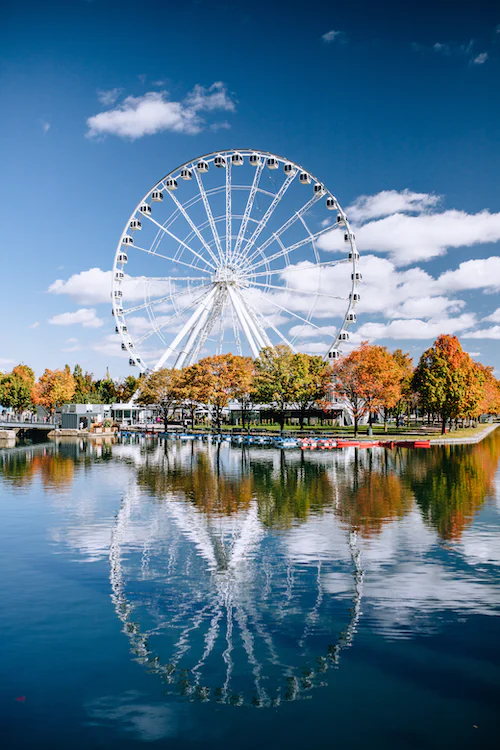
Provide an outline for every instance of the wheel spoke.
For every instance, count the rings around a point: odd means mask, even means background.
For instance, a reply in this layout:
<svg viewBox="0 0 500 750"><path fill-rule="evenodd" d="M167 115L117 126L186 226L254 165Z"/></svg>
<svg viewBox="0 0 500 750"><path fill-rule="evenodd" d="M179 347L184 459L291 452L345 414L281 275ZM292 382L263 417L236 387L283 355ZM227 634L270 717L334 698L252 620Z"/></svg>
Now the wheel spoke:
<svg viewBox="0 0 500 750"><path fill-rule="evenodd" d="M169 236L176 242L177 242L194 255L200 260L204 263L209 266L214 270L217 268L205 258L179 238L168 229L155 220L153 217L146 215L148 219L156 225L160 230L164 232Z"/></svg>
<svg viewBox="0 0 500 750"><path fill-rule="evenodd" d="M348 263L348 260L342 259L343 260L326 261L313 264L306 267L294 266L285 266L279 269L262 271L255 273L249 271L243 275L252 278L264 277L286 273L292 273L297 272L304 273L316 268L321 269L325 267L334 267L337 265Z"/></svg>
<svg viewBox="0 0 500 750"><path fill-rule="evenodd" d="M234 258L236 259L240 250L241 245L244 239L249 219L252 211L260 180L265 164L265 160L261 159L258 166L257 166L245 209L238 233L234 249Z"/></svg>
<svg viewBox="0 0 500 750"><path fill-rule="evenodd" d="M287 176L281 187L268 208L261 220L258 224L250 238L243 249L242 256L246 257L248 252L254 245L276 208L279 204L297 174L297 169Z"/></svg>
<svg viewBox="0 0 500 750"><path fill-rule="evenodd" d="M135 249L148 254L152 256L161 258L172 262L176 264L182 265L198 272L206 273L211 275L212 271L202 268L191 263L186 262L171 256L167 256L159 253L155 251L149 250L137 245L133 245L129 248ZM202 259L205 264L207 262Z"/></svg>
<svg viewBox="0 0 500 750"><path fill-rule="evenodd" d="M207 283L206 283L199 285L195 286L195 289L191 290L183 289L154 300L145 302L131 308L125 308L122 314L125 316L138 311L161 304L174 298L203 288L212 285Z"/></svg>
<svg viewBox="0 0 500 750"><path fill-rule="evenodd" d="M193 231L205 248L216 265L219 263L216 257L213 253L210 247L206 241L203 237L201 233L194 223L184 207L173 193L172 191L167 191L183 216Z"/></svg>
<svg viewBox="0 0 500 750"><path fill-rule="evenodd" d="M286 286L282 286L249 281L248 283L255 287L268 288L274 289L280 291L287 291L292 292L303 295L311 295L325 297L330 299L347 301L347 297L341 297L333 295L323 292L304 290L297 289Z"/></svg>
<svg viewBox="0 0 500 750"><path fill-rule="evenodd" d="M220 261L222 261L223 256L220 238L215 223L209 201L201 177L196 168L194 171L207 217L209 221L214 239L219 255Z"/></svg>
<svg viewBox="0 0 500 750"><path fill-rule="evenodd" d="M300 218L322 197L321 194L314 194L311 199L307 202L295 213L260 246L255 251L247 260L250 264L259 254L263 253L272 242L276 240Z"/></svg>
<svg viewBox="0 0 500 750"><path fill-rule="evenodd" d="M266 319L252 304L242 293L246 303L262 321L265 327L270 327L286 345L290 347L295 354L297 351L293 344L287 340L287 339L272 322L270 319Z"/></svg>
<svg viewBox="0 0 500 750"><path fill-rule="evenodd" d="M226 244L226 249L225 260L227 264L231 256L232 228L232 189L231 185L232 177L232 162L228 155L226 158Z"/></svg>
<svg viewBox="0 0 500 750"><path fill-rule="evenodd" d="M264 263L268 263L290 253L299 248L315 241L321 236L334 227L325 228L298 241L290 246L286 247L272 255L267 257L250 267L250 270L261 267Z"/></svg>
<svg viewBox="0 0 500 750"><path fill-rule="evenodd" d="M318 326L310 321L310 319L303 318L303 317L296 313L291 311L275 302L269 295L264 298L273 305L279 309L287 314L297 318L298 319L307 324L310 325L318 330L322 330L320 326Z"/></svg>
<svg viewBox="0 0 500 750"><path fill-rule="evenodd" d="M182 308L176 311L170 315L167 321L158 326L154 326L152 330L143 335L142 337L138 338L136 343L139 344L146 340L152 335L161 331L174 319L179 317L187 311L191 309L194 305L203 300L203 299L209 292L211 288L207 288L203 293L193 300L191 300Z"/></svg>

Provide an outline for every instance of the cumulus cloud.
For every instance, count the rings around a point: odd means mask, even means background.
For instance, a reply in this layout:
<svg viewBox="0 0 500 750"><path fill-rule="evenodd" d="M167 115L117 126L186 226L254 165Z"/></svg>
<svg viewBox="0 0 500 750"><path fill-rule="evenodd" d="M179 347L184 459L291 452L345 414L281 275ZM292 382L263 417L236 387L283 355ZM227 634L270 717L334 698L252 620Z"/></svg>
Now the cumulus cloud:
<svg viewBox="0 0 500 750"><path fill-rule="evenodd" d="M500 325L496 325L489 328L473 331L462 334L464 338L479 339L487 339L500 340Z"/></svg>
<svg viewBox="0 0 500 750"><path fill-rule="evenodd" d="M222 82L216 82L207 88L197 84L183 101L170 101L167 91L150 91L139 97L129 96L114 108L99 113L87 119L88 130L87 137L103 136L111 134L132 140L164 131L169 131L193 135L202 131L206 126L206 122L199 113L204 112L224 111L235 112L235 103Z"/></svg>
<svg viewBox="0 0 500 750"><path fill-rule="evenodd" d="M468 247L485 243L500 241L500 213L491 213L486 210L473 214L458 210L449 210L442 212L413 216L400 212L355 227L357 242L360 248L388 254L400 266L427 260L446 253L449 248L458 247ZM319 247L327 251L340 251L344 247L339 231L333 230L321 236L318 241Z"/></svg>
<svg viewBox="0 0 500 750"><path fill-rule="evenodd" d="M99 319L94 308L82 308L73 312L67 312L53 316L48 322L53 325L64 326L79 324L84 327L93 328L97 328L103 326L103 321Z"/></svg>
<svg viewBox="0 0 500 750"><path fill-rule="evenodd" d="M439 278L437 282L438 287L443 290L453 291L473 289L500 289L500 257L496 256L492 256L487 258L469 260L461 263L456 270L444 272Z"/></svg>
<svg viewBox="0 0 500 750"><path fill-rule="evenodd" d="M496 310L488 316L484 318L482 322L486 321L500 323L500 307L495 309Z"/></svg>
<svg viewBox="0 0 500 750"><path fill-rule="evenodd" d="M97 267L73 275L65 281L58 279L49 286L48 292L59 295L67 295L80 304L98 304L110 301L112 274L111 270L105 271Z"/></svg>
<svg viewBox="0 0 500 750"><path fill-rule="evenodd" d="M330 30L322 35L321 38L323 42L328 44L336 40L338 40L343 37L343 33L342 31L334 30Z"/></svg>
<svg viewBox="0 0 500 750"><path fill-rule="evenodd" d="M438 195L414 192L406 189L401 191L393 190L386 190L372 196L364 195L357 198L347 209L347 216L355 222L364 222L370 219L378 218L396 213L424 213L435 207L441 199Z"/></svg>
<svg viewBox="0 0 500 750"><path fill-rule="evenodd" d="M482 65L483 64L487 61L488 57L488 53L487 52L483 52L478 55L473 59L473 63L478 65Z"/></svg>
<svg viewBox="0 0 500 750"><path fill-rule="evenodd" d="M465 313L454 318L443 318L425 321L420 319L411 319L393 320L388 323L380 323L372 322L366 323L359 328L357 332L360 337L372 340L377 339L430 339L435 338L441 334L451 334L460 333L472 327L476 321L475 315L471 313Z"/></svg>

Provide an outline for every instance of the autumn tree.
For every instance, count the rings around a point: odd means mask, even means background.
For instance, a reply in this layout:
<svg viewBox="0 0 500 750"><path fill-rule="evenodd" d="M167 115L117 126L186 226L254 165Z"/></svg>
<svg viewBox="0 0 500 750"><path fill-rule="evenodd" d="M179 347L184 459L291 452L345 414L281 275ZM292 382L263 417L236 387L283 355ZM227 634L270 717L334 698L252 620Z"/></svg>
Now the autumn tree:
<svg viewBox="0 0 500 750"><path fill-rule="evenodd" d="M173 368L163 368L152 372L142 379L138 396L136 400L138 404L145 405L156 405L161 409L165 431L168 430L169 417L171 409L179 406L182 400L182 391L180 387L181 377L181 372Z"/></svg>
<svg viewBox="0 0 500 750"><path fill-rule="evenodd" d="M483 365L479 363L475 362L478 373L481 373L483 397L478 405L476 417L482 414L500 414L500 381L493 376L493 367Z"/></svg>
<svg viewBox="0 0 500 750"><path fill-rule="evenodd" d="M141 384L140 382L141 378L137 378L133 375L129 375L115 386L115 399L123 403L128 403L132 398Z"/></svg>
<svg viewBox="0 0 500 750"><path fill-rule="evenodd" d="M32 389L32 396L34 403L42 406L52 413L58 407L65 403L70 403L75 392L75 380L67 364L63 370L58 369L54 370L46 369Z"/></svg>
<svg viewBox="0 0 500 750"><path fill-rule="evenodd" d="M401 372L400 367L385 347L363 343L348 355L335 363L333 367L334 391L338 397L347 401L352 412L354 424L354 432L357 436L360 419L369 413L371 423L373 415L382 408L389 409L396 404L401 394Z"/></svg>
<svg viewBox="0 0 500 750"><path fill-rule="evenodd" d="M483 377L474 362L466 352L464 352L457 337L449 335L440 335L432 346L422 354L413 379L413 387L417 391L424 406L428 411L438 413L442 423L442 433L445 433L448 420L476 414L484 395L482 384Z"/></svg>
<svg viewBox="0 0 500 750"><path fill-rule="evenodd" d="M391 409L397 420L399 427L399 420L401 416L406 413L410 415L412 406L416 403L416 397L413 388L413 380L414 370L413 359L409 353L404 353L401 349L397 349L391 354L400 370L400 383L401 393L398 399ZM384 427L386 427L387 417L387 410L384 410Z"/></svg>
<svg viewBox="0 0 500 750"><path fill-rule="evenodd" d="M296 382L295 402L299 411L299 418L300 428L303 428L306 411L310 409L317 403L325 400L332 385L332 370L329 364L324 361L322 357L301 353L294 354L292 366Z"/></svg>
<svg viewBox="0 0 500 750"><path fill-rule="evenodd" d="M0 376L0 403L7 408L11 408L17 413L21 412L33 405L32 396L32 390L35 380L34 374L33 370L24 364L20 364L13 368L11 372Z"/></svg>
<svg viewBox="0 0 500 750"><path fill-rule="evenodd" d="M212 419L218 430L221 426L223 409L227 407L230 400L239 398L243 394L249 391L252 383L252 370L249 358L230 354L216 355L204 358L197 363L198 397L205 403L210 405L212 409Z"/></svg>

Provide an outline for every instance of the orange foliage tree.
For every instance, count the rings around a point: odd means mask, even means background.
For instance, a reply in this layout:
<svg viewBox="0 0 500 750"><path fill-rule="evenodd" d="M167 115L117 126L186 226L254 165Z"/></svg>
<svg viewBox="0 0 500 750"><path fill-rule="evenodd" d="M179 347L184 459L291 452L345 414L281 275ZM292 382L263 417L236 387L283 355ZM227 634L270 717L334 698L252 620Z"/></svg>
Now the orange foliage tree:
<svg viewBox="0 0 500 750"><path fill-rule="evenodd" d="M345 357L335 363L333 367L334 389L336 395L348 402L354 421L354 434L358 433L359 420L366 414L370 414L370 424L374 413L383 408L390 409L396 404L401 395L401 385L403 373L399 365L385 347L374 345L364 342Z"/></svg>
<svg viewBox="0 0 500 750"><path fill-rule="evenodd" d="M55 408L71 401L75 392L75 380L68 365L62 370L58 369L54 370L46 369L32 389L32 398L34 403L42 406L52 413L54 412Z"/></svg>

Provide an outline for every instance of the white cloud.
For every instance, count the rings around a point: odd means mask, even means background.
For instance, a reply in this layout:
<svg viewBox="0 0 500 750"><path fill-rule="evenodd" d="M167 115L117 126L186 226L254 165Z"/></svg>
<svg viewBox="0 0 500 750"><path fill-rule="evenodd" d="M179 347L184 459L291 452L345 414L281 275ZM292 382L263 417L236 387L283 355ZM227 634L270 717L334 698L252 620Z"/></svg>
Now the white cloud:
<svg viewBox="0 0 500 750"><path fill-rule="evenodd" d="M197 84L189 94L185 98L184 103L188 108L196 112L201 111L211 111L218 110L235 112L235 102L231 99L223 82L219 81L206 88Z"/></svg>
<svg viewBox="0 0 500 750"><path fill-rule="evenodd" d="M421 213L426 212L435 207L441 199L439 195L419 193L406 189L401 191L393 190L386 190L372 196L364 195L357 198L347 209L347 216L355 222L363 222L369 219L378 218L396 213Z"/></svg>
<svg viewBox="0 0 500 750"><path fill-rule="evenodd" d="M433 49L437 52L447 55L451 54L450 46L449 44L436 42L433 46Z"/></svg>
<svg viewBox="0 0 500 750"><path fill-rule="evenodd" d="M473 215L457 210L449 210L444 212L414 216L398 213L367 223L356 229L357 244L360 248L389 254L398 265L407 265L418 261L427 260L446 253L450 247L468 247L484 243L500 241L500 213L491 213L485 210ZM318 244L322 249L329 251L340 251L344 245L339 231L333 230L319 237Z"/></svg>
<svg viewBox="0 0 500 750"><path fill-rule="evenodd" d="M496 325L486 329L480 329L475 331L462 334L464 338L477 339L487 339L500 340L500 325Z"/></svg>
<svg viewBox="0 0 500 750"><path fill-rule="evenodd" d="M76 311L59 314L51 318L48 322L53 325L64 326L80 324L84 327L97 328L103 326L103 321L97 317L96 310L93 308L82 308Z"/></svg>
<svg viewBox="0 0 500 750"><path fill-rule="evenodd" d="M207 122L197 113L219 111L235 111L235 105L222 82L217 82L206 88L197 84L183 102L169 101L167 91L152 91L138 97L128 96L116 107L88 118L87 123L89 129L87 133L89 137L111 134L134 140L141 137L164 131L169 131L188 134L196 134L205 128Z"/></svg>
<svg viewBox="0 0 500 750"><path fill-rule="evenodd" d="M36 329L40 324L40 322L38 321L36 321L28 327L31 329Z"/></svg>
<svg viewBox="0 0 500 750"><path fill-rule="evenodd" d="M65 281L58 279L52 283L48 289L48 292L59 295L63 294L67 295L79 303L84 304L97 304L106 302L110 302L112 271L104 271L97 266L88 270L72 275L69 279Z"/></svg>
<svg viewBox="0 0 500 750"><path fill-rule="evenodd" d="M44 133L47 133L51 126L51 123L42 120L41 122L41 126Z"/></svg>
<svg viewBox="0 0 500 750"><path fill-rule="evenodd" d="M416 339L432 339L442 334L453 334L461 332L473 326L476 321L475 315L471 313L466 313L454 318L444 318L426 321L418 319L410 319L394 320L388 323L365 323L358 329L357 334L363 339L401 339L405 340Z"/></svg>
<svg viewBox="0 0 500 750"><path fill-rule="evenodd" d="M483 318L482 322L488 321L491 322L500 323L500 307L499 307L492 313L488 316L484 318Z"/></svg>
<svg viewBox="0 0 500 750"><path fill-rule="evenodd" d="M117 100L122 93L123 89L118 87L108 90L97 90L97 97L100 103L106 106L112 106Z"/></svg>
<svg viewBox="0 0 500 750"><path fill-rule="evenodd" d="M15 360L8 358L0 358L0 367L4 367L9 366L14 364Z"/></svg>
<svg viewBox="0 0 500 750"><path fill-rule="evenodd" d="M488 53L484 52L478 55L473 59L473 63L478 65L482 65L483 64L487 61L488 57Z"/></svg>
<svg viewBox="0 0 500 750"><path fill-rule="evenodd" d="M500 288L500 257L496 256L492 256L487 258L470 260L461 263L456 270L444 272L437 281L438 287L443 290L449 290L453 291L471 289L496 289Z"/></svg>
<svg viewBox="0 0 500 750"><path fill-rule="evenodd" d="M322 41L326 43L330 43L337 39L343 35L343 31L334 30L330 30L322 35L321 37Z"/></svg>
<svg viewBox="0 0 500 750"><path fill-rule="evenodd" d="M209 129L213 132L217 132L220 130L227 130L231 128L231 126L229 122L225 121L220 121L222 122L218 122L211 124Z"/></svg>

